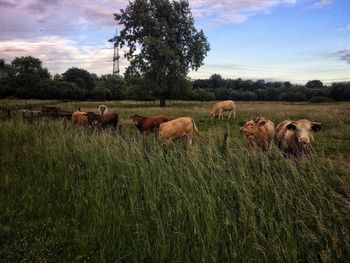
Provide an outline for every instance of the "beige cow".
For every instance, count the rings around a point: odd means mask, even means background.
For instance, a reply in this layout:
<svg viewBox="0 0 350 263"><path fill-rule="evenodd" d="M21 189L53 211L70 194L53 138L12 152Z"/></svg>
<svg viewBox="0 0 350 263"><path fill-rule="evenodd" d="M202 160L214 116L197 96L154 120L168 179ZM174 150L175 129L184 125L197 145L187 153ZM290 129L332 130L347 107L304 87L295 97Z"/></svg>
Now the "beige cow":
<svg viewBox="0 0 350 263"><path fill-rule="evenodd" d="M86 112L78 111L77 111L72 114L72 118L71 118L73 126L80 125L84 125L88 124L88 119L86 115L88 114Z"/></svg>
<svg viewBox="0 0 350 263"><path fill-rule="evenodd" d="M227 101L223 101L215 103L210 114L211 115L211 119L214 119L217 115L219 119L222 118L223 118L223 114L224 112L227 113L228 111L228 119L230 119L232 111L235 119L236 115L235 110L235 105L234 101L230 100L225 100Z"/></svg>
<svg viewBox="0 0 350 263"><path fill-rule="evenodd" d="M107 106L105 105L99 105L98 110L98 111L101 115L107 113L109 112L107 111L109 111Z"/></svg>
<svg viewBox="0 0 350 263"><path fill-rule="evenodd" d="M159 138L164 141L165 144L169 144L175 139L182 138L182 137L186 138L189 145L191 146L194 133L195 132L199 132L193 119L189 117L183 117L176 119L166 122L161 123L159 127Z"/></svg>
<svg viewBox="0 0 350 263"><path fill-rule="evenodd" d="M260 148L264 151L268 151L271 147L271 145L275 136L275 127L274 123L270 120L264 117L257 117L249 120L240 128L240 132L244 133L245 137L244 138L249 148L252 149Z"/></svg>
<svg viewBox="0 0 350 263"><path fill-rule="evenodd" d="M277 125L276 130L276 142L279 148L288 154L300 155L300 154L312 152L313 148L314 141L313 132L318 132L321 128L321 123L313 122L306 119L302 119L297 121L286 120Z"/></svg>

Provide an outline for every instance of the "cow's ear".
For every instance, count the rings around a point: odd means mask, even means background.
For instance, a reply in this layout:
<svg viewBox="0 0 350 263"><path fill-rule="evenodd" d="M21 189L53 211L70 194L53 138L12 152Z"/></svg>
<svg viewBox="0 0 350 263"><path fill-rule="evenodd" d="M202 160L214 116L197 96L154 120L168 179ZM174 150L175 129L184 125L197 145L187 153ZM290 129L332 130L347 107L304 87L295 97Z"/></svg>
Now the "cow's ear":
<svg viewBox="0 0 350 263"><path fill-rule="evenodd" d="M294 123L290 123L286 126L288 130L296 130L296 125Z"/></svg>
<svg viewBox="0 0 350 263"><path fill-rule="evenodd" d="M321 123L312 122L311 125L312 130L315 132L317 132L321 130Z"/></svg>
<svg viewBox="0 0 350 263"><path fill-rule="evenodd" d="M260 126L262 126L266 124L266 120L263 120L257 124Z"/></svg>

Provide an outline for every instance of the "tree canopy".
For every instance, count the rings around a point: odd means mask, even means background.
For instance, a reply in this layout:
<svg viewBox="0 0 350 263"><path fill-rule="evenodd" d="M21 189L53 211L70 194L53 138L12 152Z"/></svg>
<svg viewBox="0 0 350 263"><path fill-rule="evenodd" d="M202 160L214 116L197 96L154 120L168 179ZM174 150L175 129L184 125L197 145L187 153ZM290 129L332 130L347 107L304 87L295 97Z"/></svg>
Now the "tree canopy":
<svg viewBox="0 0 350 263"><path fill-rule="evenodd" d="M173 89L177 89L182 80L186 77L190 69L197 70L202 64L210 48L209 44L202 30L198 31L194 26L194 20L187 0L172 1L170 0L136 0L128 4L125 10L121 9L120 12L115 14L115 19L124 27L116 38L110 41L117 41L121 47L127 46L127 50L124 56L129 60L130 65L126 71L126 76L141 78L146 82L145 88L151 89L152 93L161 99L161 106L165 106L165 99L169 97Z"/></svg>

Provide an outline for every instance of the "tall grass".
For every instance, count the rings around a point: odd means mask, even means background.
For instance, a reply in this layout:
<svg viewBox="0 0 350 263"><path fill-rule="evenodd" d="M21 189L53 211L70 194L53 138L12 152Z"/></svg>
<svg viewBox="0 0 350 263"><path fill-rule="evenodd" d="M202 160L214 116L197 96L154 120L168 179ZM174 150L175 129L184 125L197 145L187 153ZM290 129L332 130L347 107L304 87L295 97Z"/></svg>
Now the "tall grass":
<svg viewBox="0 0 350 263"><path fill-rule="evenodd" d="M320 142L315 155L301 159L285 158L276 148L269 154L247 152L235 128L237 123L208 123L207 119L194 110L193 114L204 137L196 140L193 148L188 148L182 141L167 147L161 145L154 136L144 138L128 123L124 125L119 133L105 131L97 133L85 128L73 129L69 122L42 120L30 123L15 118L0 122L0 262L79 262L83 261L106 262L167 262L172 261L193 262L294 262L298 261L315 262L346 262L350 257L350 183L348 155L341 151L334 151L325 144L326 139L335 139L326 131L317 138ZM340 137L348 128L346 118L333 116L328 117ZM222 135L229 130L231 139L225 148L222 144ZM321 116L322 121L328 123L327 116ZM248 110L241 118L253 113Z"/></svg>

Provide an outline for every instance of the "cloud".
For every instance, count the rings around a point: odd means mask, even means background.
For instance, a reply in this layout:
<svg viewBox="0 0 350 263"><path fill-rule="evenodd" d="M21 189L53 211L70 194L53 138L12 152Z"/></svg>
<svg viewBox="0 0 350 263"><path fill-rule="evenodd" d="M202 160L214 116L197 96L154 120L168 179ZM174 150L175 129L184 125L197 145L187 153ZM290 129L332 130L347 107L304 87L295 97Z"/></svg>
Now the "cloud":
<svg viewBox="0 0 350 263"><path fill-rule="evenodd" d="M349 65L350 63L350 49L342 49L344 50L340 50L331 54L333 56L341 60L346 61Z"/></svg>
<svg viewBox="0 0 350 263"><path fill-rule="evenodd" d="M194 16L199 19L204 18L209 19L210 25L233 24L241 23L246 21L250 17L256 14L263 13L267 13L271 12L271 9L280 5L292 5L296 3L296 0L234 0L236 1L228 0L217 1L215 0L191 0L190 2Z"/></svg>
<svg viewBox="0 0 350 263"><path fill-rule="evenodd" d="M336 30L342 32L346 31L350 31L350 24L349 24L344 27L338 29Z"/></svg>
<svg viewBox="0 0 350 263"><path fill-rule="evenodd" d="M315 2L311 5L311 8L320 8L328 6L332 4L333 4L334 0L319 0Z"/></svg>
<svg viewBox="0 0 350 263"><path fill-rule="evenodd" d="M58 37L43 37L32 41L28 41L20 39L2 42L0 48L0 52L7 63L10 63L15 57L28 56L32 56L38 58L43 62L43 66L48 68L52 74L58 73L62 73L70 67L79 67L98 74L105 74L112 71L112 57L113 53L111 48L108 44L104 45L91 46L87 45L81 45L75 41ZM124 69L127 65L127 61L121 57L120 64L121 69Z"/></svg>

